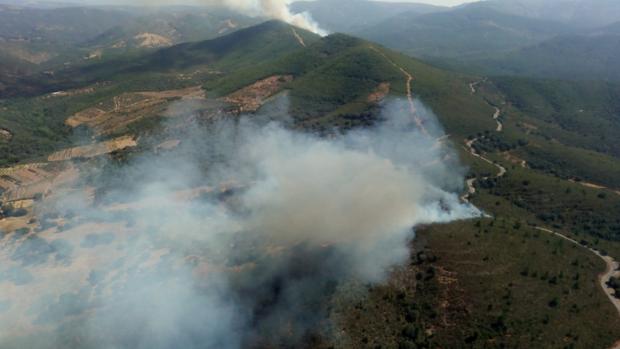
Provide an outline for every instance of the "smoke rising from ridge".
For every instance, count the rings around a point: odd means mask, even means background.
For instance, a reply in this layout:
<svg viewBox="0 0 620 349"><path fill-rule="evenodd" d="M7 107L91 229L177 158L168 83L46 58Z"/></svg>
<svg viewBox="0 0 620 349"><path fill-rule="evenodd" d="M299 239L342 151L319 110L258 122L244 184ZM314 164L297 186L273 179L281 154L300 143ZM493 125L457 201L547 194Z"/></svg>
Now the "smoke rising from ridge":
<svg viewBox="0 0 620 349"><path fill-rule="evenodd" d="M309 31L313 32L322 36L327 35L327 32L321 29L308 13L293 14L288 7L290 0L205 0L208 5L226 7L246 15L256 17L262 17L280 20Z"/></svg>
<svg viewBox="0 0 620 349"><path fill-rule="evenodd" d="M295 347L308 330L316 330L326 319L324 304L344 281L378 282L384 279L392 266L407 259L409 252L407 244L416 225L473 217L480 213L472 206L460 203L456 192L462 188L463 172L450 148L439 145L435 139L443 134L431 111L418 102L417 109L433 138L418 132L408 113L407 101L394 100L384 107L383 120L376 127L356 130L328 138L292 131L275 122L260 122L260 116L192 124L180 131L172 129L164 137L183 139L179 147L166 153L137 156L122 167L111 164L83 184L87 187L93 182L105 187L95 204L79 194L84 187L69 191L63 198L40 207L42 224L58 219L64 223L50 226L35 234L10 234L0 241L0 343L3 348L215 348L234 349L281 343Z"/></svg>

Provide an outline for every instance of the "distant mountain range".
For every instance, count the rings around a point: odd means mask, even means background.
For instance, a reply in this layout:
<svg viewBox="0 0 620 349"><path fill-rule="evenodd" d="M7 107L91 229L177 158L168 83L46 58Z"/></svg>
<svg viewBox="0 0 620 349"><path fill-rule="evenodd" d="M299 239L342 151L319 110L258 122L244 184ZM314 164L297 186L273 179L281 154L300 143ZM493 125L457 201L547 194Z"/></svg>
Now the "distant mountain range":
<svg viewBox="0 0 620 349"><path fill-rule="evenodd" d="M114 7L59 7L53 8L41 7L37 6L21 6L9 4L0 4L0 63L3 67L2 71L17 74L24 74L71 64L82 64L94 60L106 59L121 54L155 49L185 42L211 39L250 25L258 23L259 19L253 19L225 10L207 10L203 8L174 7L153 9Z"/></svg>
<svg viewBox="0 0 620 349"><path fill-rule="evenodd" d="M507 14L488 8L471 7L466 6L452 10L422 15L407 12L360 31L359 35L415 56L437 58L452 58L460 60L472 57L482 57L532 45L554 37L559 34L569 33L572 29L564 24L550 22Z"/></svg>
<svg viewBox="0 0 620 349"><path fill-rule="evenodd" d="M615 0L490 0L471 4L466 6L472 8L491 8L498 11L514 15L549 21L556 21L580 28L595 28L607 25L616 22L620 19L620 2Z"/></svg>
<svg viewBox="0 0 620 349"><path fill-rule="evenodd" d="M300 2L293 4L292 8L297 11L308 11L318 23L328 29L346 32L380 43L388 47L442 66L467 70L483 74L512 75L569 79L593 79L620 80L618 64L613 64L620 59L620 2L611 0L492 0L473 3L450 8L408 3L393 4L361 0L349 0L342 2L319 0L312 2Z"/></svg>
<svg viewBox="0 0 620 349"><path fill-rule="evenodd" d="M620 81L620 35L609 33L599 34L578 34L559 36L544 42L493 58L482 59L469 63L478 71L496 75L538 76L537 77L565 79L590 80Z"/></svg>
<svg viewBox="0 0 620 349"><path fill-rule="evenodd" d="M296 13L307 12L325 29L332 32L353 33L380 23L395 16L406 12L412 15L420 15L450 10L448 7L435 6L431 5L406 2L387 2L356 0L320 0L316 1L301 1L292 3L290 7L292 11Z"/></svg>
<svg viewBox="0 0 620 349"><path fill-rule="evenodd" d="M325 30L350 34L379 43L387 47L444 67L489 75L509 75L566 79L596 79L620 81L620 70L615 62L620 58L620 2L608 0L488 0L450 8L417 3L356 0L318 0L294 2L290 6L294 12L308 12ZM126 54L138 54L177 44L214 38L259 23L261 19L248 17L224 10L177 6L158 9L110 6L104 7L79 7L56 4L53 8L47 3L3 0L0 5L0 81L6 81L12 77L53 70L70 65L81 65L114 58Z"/></svg>

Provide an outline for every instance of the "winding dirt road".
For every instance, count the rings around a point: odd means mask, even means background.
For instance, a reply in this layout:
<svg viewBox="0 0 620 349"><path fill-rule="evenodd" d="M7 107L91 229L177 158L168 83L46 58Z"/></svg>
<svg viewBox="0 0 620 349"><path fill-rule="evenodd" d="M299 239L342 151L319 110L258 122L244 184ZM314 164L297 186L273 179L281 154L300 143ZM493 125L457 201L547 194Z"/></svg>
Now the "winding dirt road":
<svg viewBox="0 0 620 349"><path fill-rule="evenodd" d="M612 257L604 255L599 251L593 248L582 245L577 241L563 234L541 227L535 227L535 229L541 231L552 234L583 248L586 249L606 262L606 271L599 275L599 280L600 286L604 292L620 314L620 300L614 296L614 290L608 287L607 284L611 278L620 274L619 267L620 269L620 263L613 259ZM613 347L616 348L620 347L620 342L619 346Z"/></svg>
<svg viewBox="0 0 620 349"><path fill-rule="evenodd" d="M497 124L496 132L502 132L503 130L503 124L500 119L501 113L501 109L487 102L487 103L495 109L495 113L493 115L493 119ZM482 80L473 82L469 84L470 90L472 95L476 94L477 92L476 86L480 85L481 84L487 80L485 79Z"/></svg>
<svg viewBox="0 0 620 349"><path fill-rule="evenodd" d="M600 288L601 288L620 315L620 300L614 296L614 290L607 285L611 278L620 276L620 263L610 256L604 255L599 251L595 249L581 244L577 241L563 234L541 227L535 227L535 229L544 232L557 236L573 244L583 248L594 254L605 262L606 266L606 270L598 276ZM479 139L475 138L471 140L465 140L465 148L471 155L497 167L499 171L495 178L503 177L507 172L506 168L477 153L472 145ZM464 202L471 203L471 198L476 192L475 183L478 178L471 178L466 181L468 191L461 198ZM494 106L495 112L492 117L497 123L497 132L503 132L503 123L500 121L501 111L498 107ZM605 189L611 190L620 196L620 192L600 185L584 182L582 185L592 188ZM485 81L483 80L475 82L471 82L469 86L472 94L477 94L476 86ZM609 349L620 349L620 341L618 341ZM523 159L520 166L527 168L527 162ZM486 176L484 180L489 179Z"/></svg>
<svg viewBox="0 0 620 349"><path fill-rule="evenodd" d="M480 154L473 148L473 144L479 139L474 137L474 139L465 141L465 148L471 155L484 161L494 166L499 170L495 178L500 178L506 175L507 169L501 165L492 161ZM467 193L460 198L465 202L470 203L470 199L476 192L475 183L477 179L473 178L466 181L468 189ZM490 178L488 177L484 177L483 180Z"/></svg>
<svg viewBox="0 0 620 349"><path fill-rule="evenodd" d="M413 75L408 72L407 70L400 66L390 58L383 52L374 46L370 46L370 50L371 49L376 52L384 58L388 62L393 66L399 70L405 76L406 80L406 92L410 110L415 122L417 126L426 136L430 136L430 135L424 126L423 121L419 117L415 106L414 99L412 91L412 83L414 79Z"/></svg>
<svg viewBox="0 0 620 349"><path fill-rule="evenodd" d="M493 107L495 108L495 112L493 116L493 118L496 122L497 123L497 127L496 131L498 132L502 132L503 130L503 124L500 120L499 118L501 114L501 110L497 107Z"/></svg>
<svg viewBox="0 0 620 349"><path fill-rule="evenodd" d="M477 93L476 86L482 83L485 80L483 80L479 81L473 82L469 84L470 90L472 95Z"/></svg>

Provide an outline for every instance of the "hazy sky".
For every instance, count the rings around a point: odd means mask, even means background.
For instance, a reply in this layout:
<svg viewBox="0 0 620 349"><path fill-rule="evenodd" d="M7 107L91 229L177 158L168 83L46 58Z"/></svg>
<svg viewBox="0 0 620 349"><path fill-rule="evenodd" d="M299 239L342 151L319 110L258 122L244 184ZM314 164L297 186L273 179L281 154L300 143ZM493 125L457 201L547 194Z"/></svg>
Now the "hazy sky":
<svg viewBox="0 0 620 349"><path fill-rule="evenodd" d="M437 5L452 6L470 2L475 2L480 0L378 0L376 1L395 2L407 2L424 3ZM80 3L136 3L145 2L147 1L141 0L136 1L126 0L69 0L69 2ZM153 0L152 3L178 3L195 4L200 2L200 0Z"/></svg>
<svg viewBox="0 0 620 349"><path fill-rule="evenodd" d="M382 0L380 1L393 2L406 2L425 3L437 5L451 6L463 4L463 3L474 2L479 1L477 0Z"/></svg>

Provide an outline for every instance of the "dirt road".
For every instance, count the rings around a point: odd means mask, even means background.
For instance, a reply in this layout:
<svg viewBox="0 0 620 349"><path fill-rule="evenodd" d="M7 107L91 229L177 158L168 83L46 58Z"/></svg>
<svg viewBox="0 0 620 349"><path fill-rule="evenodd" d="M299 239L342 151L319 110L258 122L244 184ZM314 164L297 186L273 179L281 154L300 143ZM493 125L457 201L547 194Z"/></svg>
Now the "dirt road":
<svg viewBox="0 0 620 349"><path fill-rule="evenodd" d="M376 52L389 62L393 66L399 70L406 78L406 93L411 113L417 126L425 135L430 136L428 132L424 126L423 121L419 117L415 106L414 99L412 91L412 83L414 79L413 75L411 74L401 66L400 66L379 49L373 46L370 46L371 49Z"/></svg>
<svg viewBox="0 0 620 349"><path fill-rule="evenodd" d="M479 139L474 137L474 139L465 141L465 148L471 155L484 161L494 166L499 170L495 178L500 178L506 175L507 169L500 164L496 163L476 152L472 145ZM460 198L465 202L470 203L470 197L476 193L475 183L477 179L473 178L466 181L468 192ZM485 180L489 178L487 177L482 179Z"/></svg>
<svg viewBox="0 0 620 349"><path fill-rule="evenodd" d="M469 84L470 90L472 95L477 93L476 86L483 82L483 80L480 81L474 82L473 82Z"/></svg>
<svg viewBox="0 0 620 349"><path fill-rule="evenodd" d="M581 244L577 241L563 234L541 227L535 227L535 229L544 232L554 235L583 248L594 254L605 262L606 266L605 272L599 275L599 284L601 288L620 315L620 300L614 296L614 290L608 287L607 284L611 278L620 276L620 263L609 256L604 255L599 251L595 249ZM465 148L471 155L497 167L499 171L496 178L503 177L507 172L506 168L489 160L482 155L477 153L473 147L478 138L465 141ZM471 196L476 193L475 182L478 179L474 178L466 181L468 189L467 193L462 196L462 201L470 203ZM503 132L503 124L500 120L501 112L500 108L493 106L495 110L493 118L497 123L497 132ZM599 189L608 189L620 195L620 191L616 191L606 187L586 182L580 183L587 187ZM477 92L475 87L483 81L480 81L469 84L472 94ZM620 341L618 341L609 349L620 349ZM527 162L522 159L521 164L522 168L527 168Z"/></svg>
<svg viewBox="0 0 620 349"><path fill-rule="evenodd" d="M570 182L577 183L585 187L593 189L606 190L610 191L616 195L620 195L620 190L613 189L602 185L589 182L585 181L580 181L572 180L571 178Z"/></svg>
<svg viewBox="0 0 620 349"><path fill-rule="evenodd" d="M497 123L497 127L496 131L498 132L502 132L503 130L503 124L500 120L499 118L501 114L501 110L497 107L493 107L495 108L495 112L493 116L493 118L496 122Z"/></svg>
<svg viewBox="0 0 620 349"><path fill-rule="evenodd" d="M607 284L613 276L616 276L620 274L619 267L620 267L620 263L613 259L612 257L604 255L599 251L593 248L582 245L577 241L563 234L541 227L537 227L534 229L552 234L583 248L586 249L606 262L606 271L599 275L599 282L602 289L612 303L620 314L620 300L613 295L614 291L607 286Z"/></svg>

